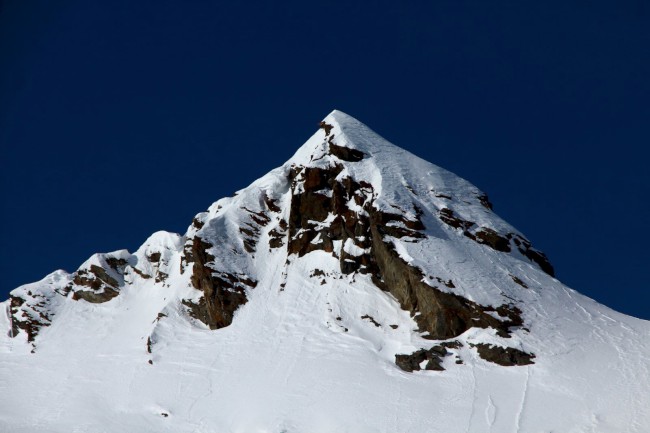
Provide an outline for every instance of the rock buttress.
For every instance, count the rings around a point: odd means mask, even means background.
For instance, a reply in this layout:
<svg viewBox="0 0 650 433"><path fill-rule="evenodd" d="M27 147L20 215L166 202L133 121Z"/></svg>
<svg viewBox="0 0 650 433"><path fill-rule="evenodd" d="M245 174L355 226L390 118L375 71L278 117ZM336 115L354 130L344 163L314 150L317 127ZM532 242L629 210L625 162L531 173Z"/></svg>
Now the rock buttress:
<svg viewBox="0 0 650 433"><path fill-rule="evenodd" d="M191 282L194 287L202 292L202 296L197 303L186 299L182 302L189 308L190 315L206 324L210 329L217 329L225 327L232 323L234 313L239 307L247 302L245 291L246 287L251 288L256 287L256 282L243 275L215 271L210 265L216 259L207 251L213 246L197 236L193 239L191 249L191 257L194 262L192 270Z"/></svg>
<svg viewBox="0 0 650 433"><path fill-rule="evenodd" d="M292 197L289 220L289 234L288 253L302 256L314 250L323 250L338 256L342 272L348 274L354 272L369 274L378 287L393 294L403 308L411 313L421 331L426 333L425 337L440 340L456 337L472 327L493 328L500 337L509 337L512 327L523 326L521 311L513 305L505 304L498 307L484 306L452 293L448 293L426 283L423 271L412 266L399 257L390 239L406 237L408 241L415 242L425 236L423 232L425 228L419 218L409 219L399 214L383 212L373 207L374 191L370 184L356 181L349 177L338 178L343 168L339 163L327 168L309 167L294 167L289 175L292 185ZM435 278L448 287L454 287L453 282ZM340 241L343 247L335 251L335 241ZM414 206L416 215L421 215L423 211ZM495 318L494 312L503 319ZM355 210L349 209L352 202Z"/></svg>

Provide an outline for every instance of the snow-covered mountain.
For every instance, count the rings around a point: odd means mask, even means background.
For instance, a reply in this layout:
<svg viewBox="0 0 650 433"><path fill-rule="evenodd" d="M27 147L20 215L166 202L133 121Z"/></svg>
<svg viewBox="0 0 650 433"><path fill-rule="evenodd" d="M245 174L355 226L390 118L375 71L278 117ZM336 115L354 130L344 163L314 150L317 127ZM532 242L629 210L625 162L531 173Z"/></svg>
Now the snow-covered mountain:
<svg viewBox="0 0 650 433"><path fill-rule="evenodd" d="M572 290L554 278L551 263L522 234L496 215L486 195L468 182L393 145L350 116L335 110L322 121L319 130L285 163L229 198L221 199L196 216L184 235L157 231L136 252L120 251L94 255L71 274L58 270L38 282L16 288L0 312L0 432L260 432L277 433L388 432L650 432L650 323L620 314Z"/></svg>

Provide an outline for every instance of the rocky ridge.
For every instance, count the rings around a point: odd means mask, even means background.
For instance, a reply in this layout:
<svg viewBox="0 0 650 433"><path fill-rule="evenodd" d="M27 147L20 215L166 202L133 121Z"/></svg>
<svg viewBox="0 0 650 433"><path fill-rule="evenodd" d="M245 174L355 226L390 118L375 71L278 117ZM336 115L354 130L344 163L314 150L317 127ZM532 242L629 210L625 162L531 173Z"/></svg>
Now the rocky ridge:
<svg viewBox="0 0 650 433"><path fill-rule="evenodd" d="M615 312L575 292L554 278L551 263L525 236L495 214L488 196L470 183L391 144L354 119L336 110L324 119L317 131L288 161L230 197L222 198L195 217L183 235L157 231L134 253L123 250L92 256L74 272L57 271L40 281L17 288L3 305L0 321L0 430L16 432L122 431L155 432L313 432L352 431L358 433L409 431L473 431L526 432L553 431L646 432L650 425L648 371L650 323Z"/></svg>
<svg viewBox="0 0 650 433"><path fill-rule="evenodd" d="M189 316L202 322L212 330L230 326L238 309L247 302L247 293L259 286L255 276L255 254L258 249L282 250L288 267L293 257L302 257L320 250L337 258L342 275L367 274L378 289L390 293L417 323L417 330L424 338L437 341L453 339L471 328L492 329L498 337L509 339L513 331L527 332L521 310L510 298L501 303L482 304L456 292L457 281L431 271L425 264L413 264L404 258L395 242L417 244L433 237L423 220L433 221L451 237L462 235L478 245L531 262L552 276L554 270L543 253L535 249L523 235L503 224L495 226L471 219L477 208L496 219L487 195L461 180L453 179L471 194L460 196L444 184L427 186L426 194L435 199L434 206L419 199L420 191L403 179L397 193L404 196L393 202L383 197L375 177L385 169L377 164L373 151L380 150L372 143L362 151L344 130L352 124L357 131L365 126L337 111L320 123L320 132L297 153L310 153L291 160L277 173L272 172L276 188L268 190L249 188L244 194L254 195L255 208L227 206L222 199L207 212L197 215L185 236L158 233L165 240L161 248L150 247L133 255L125 251L95 255L75 272L41 284L37 290L22 288L12 292L10 307L14 338L24 332L32 345L41 328L51 324L55 310L49 306L54 295L81 302L104 303L116 298L124 286L151 279L163 286L169 274L178 271L197 292L182 301ZM517 348L478 343L478 354L486 360L503 365L524 365L533 362L534 355ZM375 170L359 175L354 168L366 161ZM180 254L180 269L168 269L171 255ZM509 275L523 289L528 288L519 276ZM234 230L214 230L223 225L233 225ZM278 188L287 190L282 204ZM419 349L412 356L421 357L426 349ZM396 362L404 369L404 362Z"/></svg>

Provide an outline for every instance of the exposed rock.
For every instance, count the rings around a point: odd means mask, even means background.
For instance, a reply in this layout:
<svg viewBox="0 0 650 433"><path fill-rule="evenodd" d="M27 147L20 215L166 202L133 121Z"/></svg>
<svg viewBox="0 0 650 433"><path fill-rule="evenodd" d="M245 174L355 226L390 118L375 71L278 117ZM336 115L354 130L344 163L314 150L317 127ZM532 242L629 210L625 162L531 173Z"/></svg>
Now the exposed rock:
<svg viewBox="0 0 650 433"><path fill-rule="evenodd" d="M50 317L45 312L31 307L29 310L32 314L28 314L24 308L20 308L26 303L26 300L17 296L10 295L10 305L9 305L11 317L11 337L17 336L20 330L23 330L27 336L28 342L33 342L36 336L42 327L50 325L51 321Z"/></svg>
<svg viewBox="0 0 650 433"><path fill-rule="evenodd" d="M285 243L286 234L286 230L288 226L285 220L280 220L278 226L269 231L269 248L281 248Z"/></svg>
<svg viewBox="0 0 650 433"><path fill-rule="evenodd" d="M140 276L145 279L150 279L151 277L150 275L146 274L140 270L135 267L132 267L133 271Z"/></svg>
<svg viewBox="0 0 650 433"><path fill-rule="evenodd" d="M344 161L357 162L364 158L364 153L358 150L336 145L330 141L329 144L329 153Z"/></svg>
<svg viewBox="0 0 650 433"><path fill-rule="evenodd" d="M331 125L325 122L326 121L321 121L319 124L319 128L323 129L325 132L326 136L329 136L333 127L333 125Z"/></svg>
<svg viewBox="0 0 650 433"><path fill-rule="evenodd" d="M348 243L361 252L355 255L342 248L339 257L341 272L347 274L357 272L370 274L377 286L392 293L404 309L410 312L416 321L420 330L427 333L426 338L441 340L455 337L472 327L494 328L500 336L509 336L511 326L521 326L520 310L506 306L498 307L504 312L502 321L489 314L496 308L482 306L455 294L447 293L424 282L425 277L420 270L407 264L395 251L390 238L410 238L417 241L425 236L422 232L425 228L420 219L422 211L414 207L417 219L408 219L399 214L379 211L372 204L374 189L370 184L355 181L349 177L336 179L343 167L336 164L328 168L294 167L290 174L293 192L289 220L289 236L288 253L302 256L316 249L334 253L334 242ZM441 210L441 215L465 228L474 225L455 218L452 211ZM363 212L352 211L348 205L352 200ZM454 282L437 279L442 284L453 289ZM323 224L329 216L331 223Z"/></svg>
<svg viewBox="0 0 650 433"><path fill-rule="evenodd" d="M161 253L159 252L155 252L148 256L149 261L153 263L157 263L159 262L161 257Z"/></svg>
<svg viewBox="0 0 650 433"><path fill-rule="evenodd" d="M361 316L361 319L366 319L370 321L371 323L377 327L381 327L380 323L379 323L371 316L367 314Z"/></svg>
<svg viewBox="0 0 650 433"><path fill-rule="evenodd" d="M323 270L319 269L315 269L311 272L310 277L322 276L325 276L325 272Z"/></svg>
<svg viewBox="0 0 650 433"><path fill-rule="evenodd" d="M34 348L32 352L35 350L35 339L43 328L51 325L53 319L57 309L52 309L52 304L62 300L67 297L70 291L69 286L61 287L55 287L54 285L46 288L35 288L35 290L16 290L10 293L8 309L9 326L8 335L11 339L17 337L24 332L27 336L27 340Z"/></svg>
<svg viewBox="0 0 650 433"><path fill-rule="evenodd" d="M276 201L275 201L265 194L264 197L264 201L268 209L272 212L279 213L281 212L281 208L277 205Z"/></svg>
<svg viewBox="0 0 650 433"><path fill-rule="evenodd" d="M526 248L525 250L520 248L519 251L532 261L538 264L542 270L551 276L555 277L554 269L546 256L543 252L530 248Z"/></svg>
<svg viewBox="0 0 650 433"><path fill-rule="evenodd" d="M183 252L181 256L180 265L180 271L182 275L194 261L193 248L193 239L188 239L185 243L183 247Z"/></svg>
<svg viewBox="0 0 650 433"><path fill-rule="evenodd" d="M244 207L243 209L249 214L249 220L244 227L240 227L239 230L243 235L243 241L244 249L248 252L253 254L256 250L256 246L260 235L261 229L267 225L271 220L267 214L263 211L255 212Z"/></svg>
<svg viewBox="0 0 650 433"><path fill-rule="evenodd" d="M204 323L212 329L222 328L231 324L234 313L240 306L247 302L245 291L248 288L253 288L258 284L246 276L216 271L209 265L214 262L214 258L207 250L213 246L197 236L192 241L192 257L194 258L193 273L190 281L195 288L202 291L203 295L197 303L189 300L183 300L183 304L189 308L189 314Z"/></svg>
<svg viewBox="0 0 650 433"><path fill-rule="evenodd" d="M435 197L439 198L443 198L448 200L452 200L452 197L450 195L442 193L434 193ZM433 190L430 191L434 192Z"/></svg>
<svg viewBox="0 0 650 433"><path fill-rule="evenodd" d="M463 220L455 215L451 209L447 208L443 208L439 210L439 217L442 221L451 226L455 228L461 228L465 230L469 229L471 227L476 224L471 222Z"/></svg>
<svg viewBox="0 0 650 433"><path fill-rule="evenodd" d="M158 283L160 282L164 282L168 277L169 276L167 273L160 271L158 271L156 275L155 281Z"/></svg>
<svg viewBox="0 0 650 433"><path fill-rule="evenodd" d="M493 204L490 201L487 195L488 194L482 193L477 197L480 203L485 207L490 210L494 209L493 208Z"/></svg>
<svg viewBox="0 0 650 433"><path fill-rule="evenodd" d="M477 230L476 230L474 234L478 243L485 244L497 251L505 252L509 252L511 251L509 239L500 235L495 231L489 228L483 227Z"/></svg>
<svg viewBox="0 0 650 433"><path fill-rule="evenodd" d="M74 285L86 286L94 290L99 290L107 285L116 288L119 286L119 282L109 275L107 273L105 269L99 266L92 264L88 270L78 270L73 280Z"/></svg>
<svg viewBox="0 0 650 433"><path fill-rule="evenodd" d="M426 360L425 370L443 371L445 370L442 366L443 358L451 354L442 343L441 345L437 345L427 350L421 349L409 355L403 354L399 354L395 356L395 362L398 367L407 372L417 371L421 370L421 364Z"/></svg>
<svg viewBox="0 0 650 433"><path fill-rule="evenodd" d="M484 360L504 366L518 366L534 364L533 360L536 356L533 354L527 353L518 349L510 347L504 347L482 343L472 344L471 346L476 347L478 354Z"/></svg>
<svg viewBox="0 0 650 433"><path fill-rule="evenodd" d="M442 342L440 345L446 348L454 349L458 349L462 347L462 343L461 342L457 340L453 340L453 341Z"/></svg>
<svg viewBox="0 0 650 433"><path fill-rule="evenodd" d="M72 297L75 301L82 299L88 302L95 303L101 303L109 301L119 294L119 282L109 275L104 268L93 264L88 270L83 269L76 272L72 285L87 287L91 290L74 290Z"/></svg>
<svg viewBox="0 0 650 433"><path fill-rule="evenodd" d="M107 286L105 286L102 292L88 291L82 290L74 291L72 298L75 300L79 300L81 299L91 303L103 303L108 301L119 295L119 292Z"/></svg>
<svg viewBox="0 0 650 433"><path fill-rule="evenodd" d="M420 364L427 359L427 352L423 349L421 349L409 355L405 354L399 354L395 356L395 362L398 367L407 372L417 371L421 370Z"/></svg>
<svg viewBox="0 0 650 433"><path fill-rule="evenodd" d="M441 208L438 215L441 221L452 227L462 230L463 235L477 242L488 246L497 251L504 252L511 252L513 243L519 252L533 262L539 265L541 269L549 275L554 276L554 270L545 254L533 248L528 240L514 233L501 234L490 228L486 227L478 227L476 223L462 219L449 208Z"/></svg>
<svg viewBox="0 0 650 433"><path fill-rule="evenodd" d="M106 257L105 260L108 265L113 269L122 274L124 273L124 268L127 266L128 262L124 259L120 259L113 257Z"/></svg>
<svg viewBox="0 0 650 433"><path fill-rule="evenodd" d="M192 222L192 226L197 230L200 230L204 225L204 223L196 218L194 218Z"/></svg>
<svg viewBox="0 0 650 433"><path fill-rule="evenodd" d="M424 277L421 271L405 263L394 250L391 244L380 241L381 237L373 235L373 249L383 284L396 298L404 309L411 312L420 330L429 332L426 338L438 340L456 337L472 327L493 328L501 335L508 335L511 327L520 325L519 309L512 309L512 313L503 320L495 319L488 311L494 311L493 307L483 306L458 295L444 292L423 282Z"/></svg>
<svg viewBox="0 0 650 433"><path fill-rule="evenodd" d="M517 284L524 288L528 288L528 287L521 279L514 275L510 274L509 274L513 281Z"/></svg>

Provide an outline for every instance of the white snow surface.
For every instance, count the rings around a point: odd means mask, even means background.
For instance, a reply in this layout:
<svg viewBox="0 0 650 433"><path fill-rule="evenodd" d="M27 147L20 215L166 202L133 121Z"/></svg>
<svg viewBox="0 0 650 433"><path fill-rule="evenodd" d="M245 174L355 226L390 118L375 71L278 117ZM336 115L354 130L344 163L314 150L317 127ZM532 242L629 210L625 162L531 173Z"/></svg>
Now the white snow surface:
<svg viewBox="0 0 650 433"><path fill-rule="evenodd" d="M64 291L74 276L58 270L38 282L16 288L11 295L28 300L21 306L28 316L44 310L50 321L30 343L23 331L12 337L8 300L0 311L0 432L150 432L241 433L568 432L650 432L650 322L620 314L564 286L518 253L502 253L475 242L437 218L438 209L451 208L455 214L501 233L520 233L479 202L480 191L468 182L393 145L350 116L336 110L325 118L337 145L362 151L366 156L359 162L344 162L327 153L326 131L320 129L286 162L232 197L221 199L197 216L184 235L156 232L133 255L124 250L92 256L80 269L106 265L107 257L126 261L124 271L111 274L120 284L119 296L98 305L72 298L74 291ZM454 281L455 288L438 288L493 307L512 302L521 310L525 325L506 340L489 329L472 328L455 339L464 345L443 360L444 371L403 372L395 364L395 356L437 344L421 337L413 319L390 294L377 288L366 274L342 274L338 259L323 251L288 256L286 248L268 249L269 233L288 217L292 191L287 175L292 166L330 166L335 163L345 166L340 175L368 182L374 187L373 206L415 220L416 206L422 210L427 239L408 243L409 238L391 239L401 257L427 274ZM232 325L214 331L189 316L181 300L199 298L201 293L190 285L191 263L183 268L183 249L197 236L212 243L213 270L248 276L259 283L246 291L248 302L237 310ZM469 344L477 341L518 348L536 354L533 365L505 367L484 361ZM256 253L246 253L239 228L251 223L251 216L265 210L271 221L260 227ZM352 242L336 246L356 256L364 252ZM280 212L267 211L264 198L275 200ZM528 288L515 283L511 274L522 280ZM159 252L159 261L149 259Z"/></svg>

